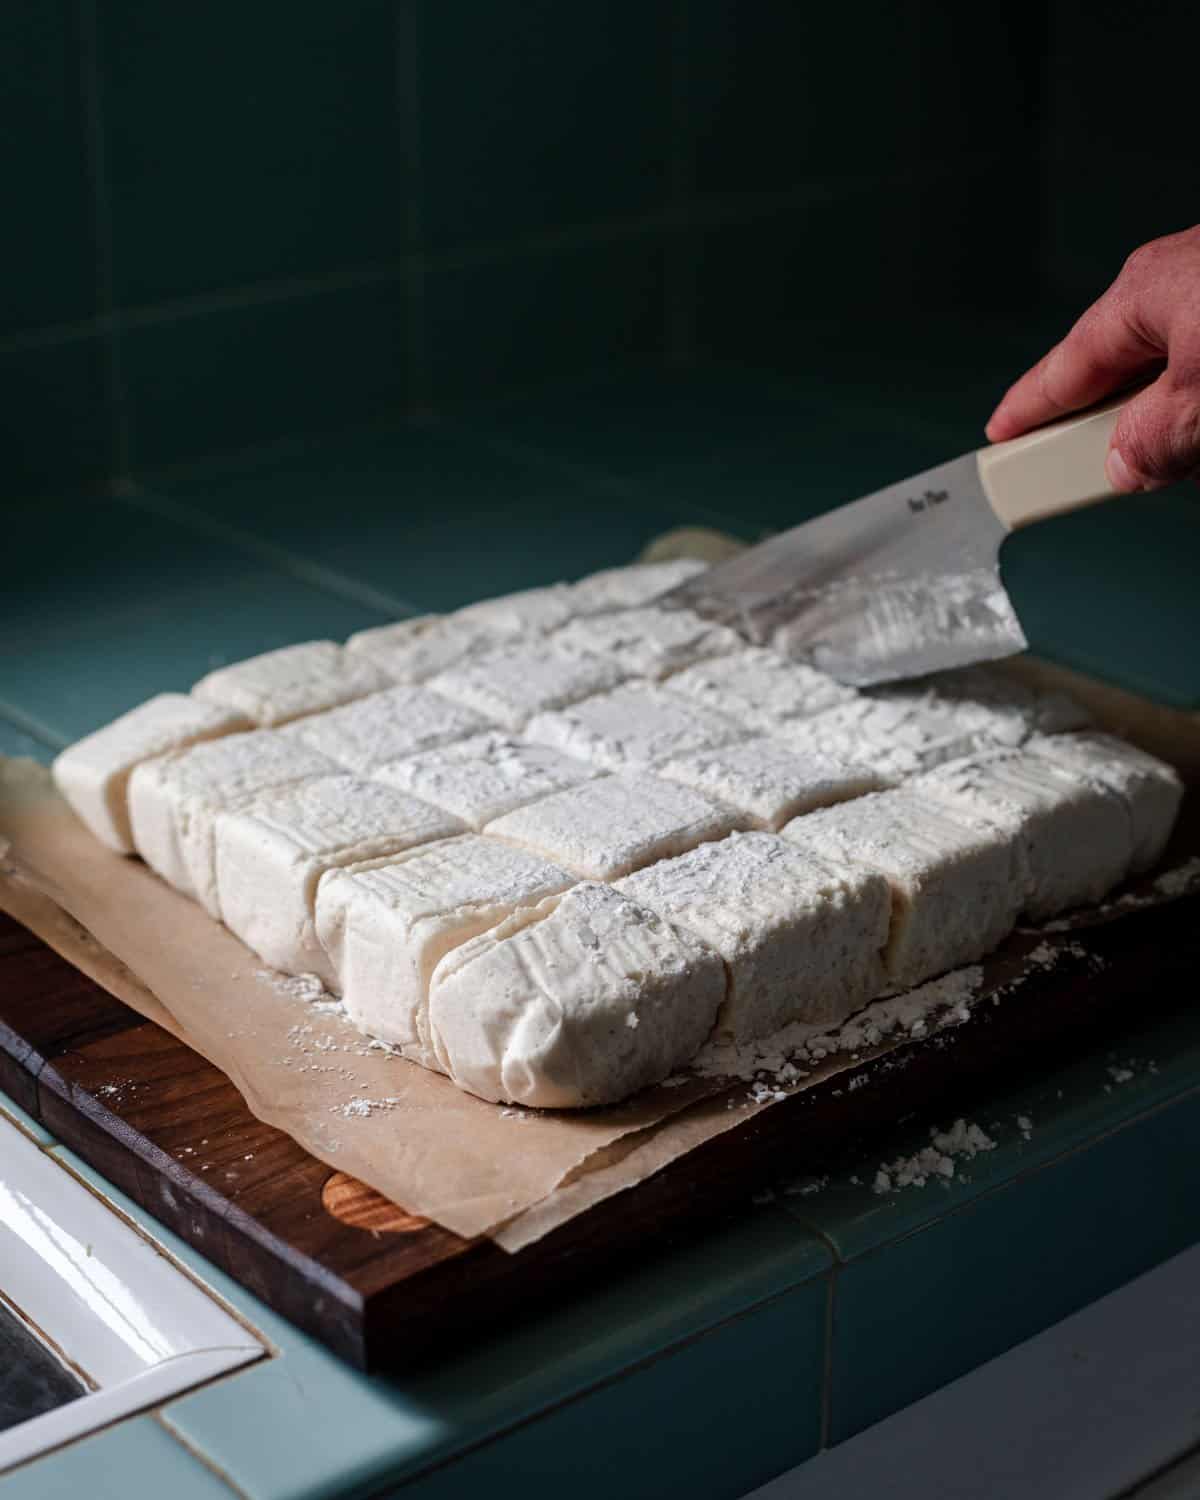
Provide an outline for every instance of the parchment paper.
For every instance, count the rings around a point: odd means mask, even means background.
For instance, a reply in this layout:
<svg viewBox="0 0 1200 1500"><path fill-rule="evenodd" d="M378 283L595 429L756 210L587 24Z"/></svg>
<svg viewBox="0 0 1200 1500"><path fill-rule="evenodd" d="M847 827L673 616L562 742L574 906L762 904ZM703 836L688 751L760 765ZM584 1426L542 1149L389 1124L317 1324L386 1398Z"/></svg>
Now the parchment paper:
<svg viewBox="0 0 1200 1500"><path fill-rule="evenodd" d="M0 905L131 1008L170 1031L227 1074L258 1118L286 1132L318 1159L363 1181L404 1208L468 1237L488 1233L538 1203L603 1149L633 1133L653 1132L723 1084L705 1079L651 1090L618 1107L580 1113L505 1110L464 1093L444 1079L373 1045L327 1003L308 1001L193 902L171 889L139 861L113 854L88 833L58 794L47 771L33 762L0 760ZM747 1116L721 1111L723 1130ZM694 1144L690 1130L678 1150Z"/></svg>

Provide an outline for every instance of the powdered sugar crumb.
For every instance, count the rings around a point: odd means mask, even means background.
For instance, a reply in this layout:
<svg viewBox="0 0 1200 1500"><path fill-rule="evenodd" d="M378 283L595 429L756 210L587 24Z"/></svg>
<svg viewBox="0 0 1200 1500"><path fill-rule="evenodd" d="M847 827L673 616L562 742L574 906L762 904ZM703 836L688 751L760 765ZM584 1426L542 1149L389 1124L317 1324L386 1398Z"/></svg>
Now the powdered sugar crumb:
<svg viewBox="0 0 1200 1500"><path fill-rule="evenodd" d="M922 1187L931 1180L939 1180L946 1184L956 1176L956 1160L970 1160L979 1154L994 1149L997 1142L979 1126L959 1118L947 1131L941 1132L931 1128L931 1144L910 1156L879 1165L873 1181L873 1193L881 1196L909 1186Z"/></svg>

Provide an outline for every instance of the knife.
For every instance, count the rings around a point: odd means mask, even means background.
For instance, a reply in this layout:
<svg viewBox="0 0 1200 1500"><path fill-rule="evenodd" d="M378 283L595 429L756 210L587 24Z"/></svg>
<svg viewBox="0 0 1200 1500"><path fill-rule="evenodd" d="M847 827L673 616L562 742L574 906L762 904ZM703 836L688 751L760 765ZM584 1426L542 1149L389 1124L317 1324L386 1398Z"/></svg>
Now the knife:
<svg viewBox="0 0 1200 1500"><path fill-rule="evenodd" d="M655 602L667 608L685 608L732 627L754 644L768 644L854 686L865 686L1005 657L1025 649L1027 641L999 573L999 549L1012 530L1113 497L1104 464L1118 415L1132 391L1113 401L1018 437L962 456L781 533L692 578Z"/></svg>

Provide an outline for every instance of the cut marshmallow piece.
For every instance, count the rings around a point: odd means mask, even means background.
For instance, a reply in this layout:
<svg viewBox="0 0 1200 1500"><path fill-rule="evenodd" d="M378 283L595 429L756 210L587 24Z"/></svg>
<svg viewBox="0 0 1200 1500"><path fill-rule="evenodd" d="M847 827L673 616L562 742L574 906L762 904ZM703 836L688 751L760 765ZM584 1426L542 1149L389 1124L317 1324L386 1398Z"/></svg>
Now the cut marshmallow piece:
<svg viewBox="0 0 1200 1500"><path fill-rule="evenodd" d="M912 686L907 692L926 690L937 702L959 706L968 712L981 710L989 716L988 732L1002 745L1020 746L1033 735L1051 735L1088 728L1091 721L1086 709L1064 692L1032 685L1008 673L981 665L940 673Z"/></svg>
<svg viewBox="0 0 1200 1500"><path fill-rule="evenodd" d="M992 720L973 707L964 712L956 705L940 704L929 695L897 692L889 696L865 694L811 718L781 722L773 732L775 737L796 749L828 755L867 767L891 783L919 774L946 761L957 759L996 746Z"/></svg>
<svg viewBox="0 0 1200 1500"><path fill-rule="evenodd" d="M622 681L625 675L611 663L599 659L574 657L556 650L548 640L536 640L497 649L454 666L430 680L428 688L485 716L510 731L520 730L532 716L542 711L560 709L596 693L610 691Z"/></svg>
<svg viewBox="0 0 1200 1500"><path fill-rule="evenodd" d="M706 841L722 838L742 825L738 815L689 789L645 774L609 775L550 796L507 814L488 825L487 834L519 844L592 880L606 880L627 874L656 860L673 856Z"/></svg>
<svg viewBox="0 0 1200 1500"><path fill-rule="evenodd" d="M211 916L219 916L215 869L214 823L221 810L238 807L260 792L320 776L333 775L341 768L288 733L264 730L206 743L138 765L129 780L129 807L134 845L144 861L172 886L200 902Z"/></svg>
<svg viewBox="0 0 1200 1500"><path fill-rule="evenodd" d="M337 979L315 932L315 897L319 879L328 869L402 853L406 849L463 833L459 819L388 786L344 775L306 781L256 795L246 806L218 814L215 825L215 867L219 913L226 926L271 966L292 974L314 973L330 988Z"/></svg>
<svg viewBox="0 0 1200 1500"><path fill-rule="evenodd" d="M723 956L729 971L729 988L718 1019L718 1034L738 1042L763 1037L794 1021L832 1024L881 993L887 982L882 959L889 932L891 897L887 880L874 870L833 866L774 834L748 833L704 845L675 859L659 862L618 882L613 888L659 914L669 924L689 931Z"/></svg>
<svg viewBox="0 0 1200 1500"><path fill-rule="evenodd" d="M595 768L550 748L491 731L386 765L375 773L377 779L408 792L456 815L476 831L508 812L602 774Z"/></svg>
<svg viewBox="0 0 1200 1500"><path fill-rule="evenodd" d="M677 587L706 569L708 565L696 559L682 558L658 563L646 563L610 569L590 575L574 585L571 592L571 606L576 615L595 614L614 610L644 607L663 594Z"/></svg>
<svg viewBox="0 0 1200 1500"><path fill-rule="evenodd" d="M486 1100L543 1108L578 1108L615 1102L670 1075L691 1058L708 1036L726 989L722 959L694 938L608 886L587 883L456 948L437 966L430 989L429 1026L439 1064L458 1086Z"/></svg>
<svg viewBox="0 0 1200 1500"><path fill-rule="evenodd" d="M1147 871L1160 861L1175 824L1183 794L1183 783L1173 767L1134 746L1099 731L1032 739L1027 750L1051 761L1069 773L1100 784L1119 797L1126 806L1130 820L1133 851L1131 869L1135 874Z"/></svg>
<svg viewBox="0 0 1200 1500"><path fill-rule="evenodd" d="M470 835L426 845L393 859L329 871L319 882L316 899L316 933L331 965L349 1017L366 1033L396 1046L425 1066L436 1066L428 1035L427 1004L430 977L440 959L455 947L524 908L532 907L571 886L574 877L547 861L496 840Z"/></svg>
<svg viewBox="0 0 1200 1500"><path fill-rule="evenodd" d="M1021 902L1013 835L997 828L963 821L943 805L902 788L875 794L801 816L785 826L783 836L838 868L878 870L891 885L892 901L885 965L891 984L906 988L983 956L997 946L1014 927Z"/></svg>
<svg viewBox="0 0 1200 1500"><path fill-rule="evenodd" d="M545 634L562 626L572 617L572 592L569 586L562 583L487 599L459 609L453 618L472 628L480 628L493 637L521 637Z"/></svg>
<svg viewBox="0 0 1200 1500"><path fill-rule="evenodd" d="M745 732L735 721L711 710L670 695L659 684L638 682L586 699L570 708L534 716L525 729L528 738L603 767L616 770L649 766L666 758L727 744L743 737Z"/></svg>
<svg viewBox="0 0 1200 1500"><path fill-rule="evenodd" d="M661 678L701 660L737 651L743 644L737 634L726 627L706 621L690 611L647 607L574 619L556 634L555 643L560 649L584 657L598 657L614 664L628 676Z"/></svg>
<svg viewBox="0 0 1200 1500"><path fill-rule="evenodd" d="M392 688L305 720L288 731L347 770L369 775L388 762L475 735L489 727L488 721L481 715L422 687L405 685Z"/></svg>
<svg viewBox="0 0 1200 1500"><path fill-rule="evenodd" d="M390 681L372 661L348 654L333 641L315 641L282 648L212 671L193 686L192 693L198 700L236 711L261 727L272 727L364 697L387 686Z"/></svg>
<svg viewBox="0 0 1200 1500"><path fill-rule="evenodd" d="M746 725L768 733L789 720L804 719L857 698L857 691L799 661L791 660L765 648L746 648L731 655L697 664L666 679L667 689L713 709L721 710Z"/></svg>
<svg viewBox="0 0 1200 1500"><path fill-rule="evenodd" d="M186 694L166 693L153 697L60 753L53 763L53 775L59 790L92 833L109 847L122 854L132 854L135 848L128 808L128 779L140 762L253 727L244 716L226 708L204 703Z"/></svg>
<svg viewBox="0 0 1200 1500"><path fill-rule="evenodd" d="M1100 899L1127 875L1134 855L1129 813L1122 800L1101 783L1084 779L1037 755L1001 750L938 767L913 785L924 796L938 800L962 819L1002 829L1016 841L1024 915L1034 922Z"/></svg>
<svg viewBox="0 0 1200 1500"><path fill-rule="evenodd" d="M678 781L738 810L760 828L775 831L800 814L883 789L886 783L863 765L858 766L823 755L799 751L763 736L714 749L676 756L655 766L655 774L666 780Z"/></svg>
<svg viewBox="0 0 1200 1500"><path fill-rule="evenodd" d="M406 685L422 683L457 663L488 652L496 643L484 628L463 623L452 617L428 615L362 631L350 637L345 645L348 653L368 659L377 665L391 683Z"/></svg>

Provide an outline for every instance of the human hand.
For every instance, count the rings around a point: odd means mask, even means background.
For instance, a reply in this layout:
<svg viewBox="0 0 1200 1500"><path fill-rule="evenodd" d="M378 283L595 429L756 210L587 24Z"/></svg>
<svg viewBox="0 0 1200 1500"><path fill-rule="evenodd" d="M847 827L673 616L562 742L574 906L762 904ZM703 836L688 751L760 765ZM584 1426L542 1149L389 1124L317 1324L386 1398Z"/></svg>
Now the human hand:
<svg viewBox="0 0 1200 1500"><path fill-rule="evenodd" d="M1008 390L986 426L990 441L1003 441L1066 414L1087 407L1141 379L1158 376L1123 408L1113 433L1106 466L1112 488L1121 493L1151 490L1188 477L1200 478L1200 230L1200 226L1144 244L1129 257L1113 285L1082 316L1063 340Z"/></svg>

